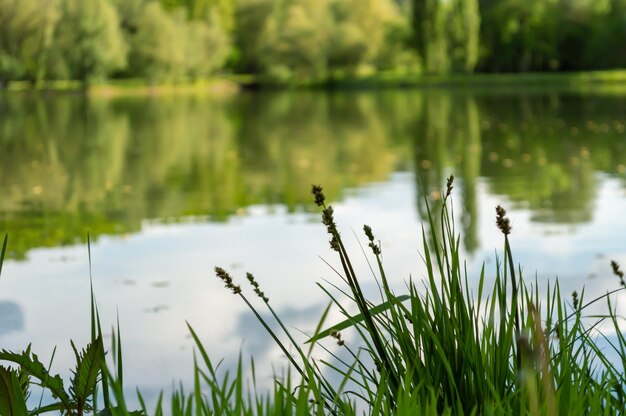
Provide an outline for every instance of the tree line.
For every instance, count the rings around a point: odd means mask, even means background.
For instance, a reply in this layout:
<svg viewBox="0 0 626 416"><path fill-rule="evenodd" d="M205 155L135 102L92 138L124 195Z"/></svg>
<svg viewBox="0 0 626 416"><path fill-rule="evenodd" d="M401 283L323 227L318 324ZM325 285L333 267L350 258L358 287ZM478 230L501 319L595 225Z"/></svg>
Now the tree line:
<svg viewBox="0 0 626 416"><path fill-rule="evenodd" d="M106 78L142 78L152 83L199 79L223 72L261 75L280 80L318 80L388 71L407 74L446 74L451 73L586 70L625 67L626 63L626 0L0 0L0 87L14 80L25 80L35 84L45 80L79 80L86 83Z"/></svg>

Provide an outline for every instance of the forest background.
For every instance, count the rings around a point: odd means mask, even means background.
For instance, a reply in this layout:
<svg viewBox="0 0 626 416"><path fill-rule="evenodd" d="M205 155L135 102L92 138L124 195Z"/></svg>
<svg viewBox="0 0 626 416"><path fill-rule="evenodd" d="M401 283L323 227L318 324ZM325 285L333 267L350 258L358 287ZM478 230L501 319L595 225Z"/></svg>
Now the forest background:
<svg viewBox="0 0 626 416"><path fill-rule="evenodd" d="M581 71L626 67L626 0L0 0L0 90L14 81L26 81L36 86L47 80L80 80L84 85L114 79L142 79L151 84L191 81L225 75L244 74L285 82L313 82L386 73L412 76L478 72Z"/></svg>

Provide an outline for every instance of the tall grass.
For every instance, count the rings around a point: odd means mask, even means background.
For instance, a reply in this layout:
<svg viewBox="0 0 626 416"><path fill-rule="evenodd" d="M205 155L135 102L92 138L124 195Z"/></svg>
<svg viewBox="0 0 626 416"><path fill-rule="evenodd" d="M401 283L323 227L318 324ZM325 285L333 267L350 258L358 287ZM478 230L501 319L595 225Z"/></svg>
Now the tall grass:
<svg viewBox="0 0 626 416"><path fill-rule="evenodd" d="M529 285L515 265L509 238L512 228L505 209L496 206L495 221L503 236L502 261L496 262L494 283L486 288L487 272L484 267L475 279L477 288L474 297L460 252L460 236L455 227L454 214L450 201L454 178L450 177L446 185L441 212L428 212L428 227L423 228L425 282L408 280L404 294L391 289L383 264L381 244L377 243L371 227L365 225L363 229L373 259L372 265L381 298L375 300L365 297L362 285L366 278L358 275L335 222L333 207L327 204L321 187L313 186L314 201L322 210L322 219L330 238L330 247L337 253L341 266L338 271L344 286L320 286L347 319L323 331L323 319L315 335L309 341L312 347L331 335L341 347L347 349L353 360L345 362L336 350L326 349L335 359L322 362L324 369L302 352L254 282L253 288L265 303L298 354L292 354L263 320L257 310L223 269L216 268L218 277L245 302L261 321L300 374L304 385L322 385L314 395L314 403L323 402L326 412L355 413L357 403L367 414L413 412L443 414L587 414L599 412L614 414L625 407L623 367L626 362L626 343L609 296L624 287L586 303L583 294L574 293L571 302L561 294L558 282L548 286L541 297L537 284ZM608 343L623 361L616 366L598 345L598 324L610 321L618 335L617 340ZM599 301L608 302L605 316L585 317L588 306ZM342 340L340 330L354 331L357 340L352 342L360 352L356 352ZM359 312L350 316L350 309L342 298L348 298ZM330 384L329 372L339 373L340 383ZM620 276L619 267L615 263L614 272Z"/></svg>
<svg viewBox="0 0 626 416"><path fill-rule="evenodd" d="M512 228L504 208L497 206L494 219L504 238L501 258L492 272L482 268L478 276L468 276L460 250L460 236L456 229L451 199L454 179L450 177L444 190L441 212L428 212L427 227L422 228L424 279L408 280L402 293L396 293L388 280L382 258L382 250L370 226L363 226L373 277L358 275L336 224L332 206L327 205L321 186L311 188L339 263L340 284L319 284L330 300L311 338L302 346L281 319L252 273L245 276L251 290L249 296L225 269L215 267L216 276L246 304L290 362L282 377L276 376L270 393L257 390L254 360L250 362L251 375L244 374L241 355L233 373L221 372L209 357L199 336L188 326L195 344L193 385L188 392L182 386L171 394L169 409L164 409L163 394L151 409L137 392L142 409L131 412L126 405L123 384L122 342L118 324L111 347L112 362L107 363L95 297L91 292L92 342L81 352L73 346L78 362L68 391L59 383L60 376L52 377L29 349L21 354L0 351L0 359L16 363L17 369L0 368L0 415L25 415L30 380L35 379L60 401L30 410L31 415L55 410L67 414L279 415L428 414L544 414L548 415L617 414L625 409L626 338L622 333L611 295L626 287L619 264L611 263L622 287L588 302L582 293L563 296L557 281L540 294L537 282L526 282L515 264L509 238ZM362 288L367 279L374 279L379 289L377 299L368 298ZM587 316L589 305L606 301L608 310L604 316ZM325 323L333 306L343 313L345 320L330 326ZM598 330L598 325L610 323L617 335L612 341ZM616 363L597 343L603 337L620 361ZM330 358L321 360L313 358L314 348L322 349ZM0 272L6 245L6 237L0 255ZM273 322L268 322L262 309L267 309ZM97 398L103 399L103 409L98 411ZM342 333L351 332L350 343Z"/></svg>

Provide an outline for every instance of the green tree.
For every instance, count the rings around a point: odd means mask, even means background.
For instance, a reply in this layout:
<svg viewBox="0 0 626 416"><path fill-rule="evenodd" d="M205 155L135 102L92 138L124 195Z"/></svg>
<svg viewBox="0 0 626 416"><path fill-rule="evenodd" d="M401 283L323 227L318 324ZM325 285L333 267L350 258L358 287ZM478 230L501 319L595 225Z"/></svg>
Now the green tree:
<svg viewBox="0 0 626 416"><path fill-rule="evenodd" d="M448 25L450 41L450 52L452 69L456 72L472 72L477 64L479 54L480 32L480 18L477 0L451 0L450 7Z"/></svg>
<svg viewBox="0 0 626 416"><path fill-rule="evenodd" d="M225 30L221 25L215 24L211 24L205 21L191 21L185 26L186 36L186 45L185 68L188 75L193 78L204 77L211 75L217 70L223 67L231 48L230 38Z"/></svg>
<svg viewBox="0 0 626 416"><path fill-rule="evenodd" d="M281 78L293 78L306 79L319 78L325 76L327 69L326 55L331 22L328 4L329 0L310 1L306 0L293 0L284 4L277 3L275 8L268 16L264 23L260 38L261 62L265 70L274 76Z"/></svg>
<svg viewBox="0 0 626 416"><path fill-rule="evenodd" d="M129 43L129 39L137 30L139 16L147 0L111 0L112 4L115 6L126 42Z"/></svg>
<svg viewBox="0 0 626 416"><path fill-rule="evenodd" d="M626 42L624 41L626 38L626 0L610 0L610 20L609 25L612 36L610 46L613 53L609 56L613 58L609 65L622 68L626 67Z"/></svg>
<svg viewBox="0 0 626 416"><path fill-rule="evenodd" d="M361 67L390 67L399 51L389 41L402 42L402 36L397 33L402 30L403 21L398 8L395 3L389 0L335 0L329 3L330 19L330 34L327 52L327 60L331 69L354 71Z"/></svg>
<svg viewBox="0 0 626 416"><path fill-rule="evenodd" d="M413 29L414 40L414 44L423 62L424 70L429 73L444 73L448 71L450 65L448 53L448 43L446 25L446 10L445 5L438 0L412 0L411 25Z"/></svg>
<svg viewBox="0 0 626 416"><path fill-rule="evenodd" d="M186 77L196 78L209 76L218 69L222 68L230 51L230 39L224 28L220 24L213 23L214 19L198 19L188 20L186 12L184 8L173 9L168 12L157 2L149 2L141 10L137 20L137 29L131 40L131 47L130 60L132 72L146 78L150 82L178 81Z"/></svg>
<svg viewBox="0 0 626 416"><path fill-rule="evenodd" d="M579 52L584 46L577 43L581 38L582 33L575 34L576 41L565 34L569 31L578 32L578 25L568 19L568 12L562 7L574 3L569 0L480 0L482 53L481 68L494 72L540 71L554 69L561 65L562 46ZM559 39L570 39L561 45Z"/></svg>
<svg viewBox="0 0 626 416"><path fill-rule="evenodd" d="M59 18L59 5L57 0L52 0L43 2L36 0L0 0L0 88L7 85L11 80L20 79L26 79L34 83L42 80L46 74L46 58L52 39L54 28Z"/></svg>
<svg viewBox="0 0 626 416"><path fill-rule="evenodd" d="M142 9L137 21L137 30L132 40L132 47L130 59L133 72L145 77L151 82L160 81L169 81L179 79L185 75L187 39L184 26L185 18L180 10L168 14L158 2L149 2Z"/></svg>
<svg viewBox="0 0 626 416"><path fill-rule="evenodd" d="M56 29L54 39L57 56L57 64L65 66L61 71L75 79L81 80L86 84L97 78L105 77L115 70L123 68L126 63L127 45L125 44L116 10L109 0L63 0L61 8L62 16Z"/></svg>
<svg viewBox="0 0 626 416"><path fill-rule="evenodd" d="M235 26L237 29L234 33L234 44L235 52L234 67L236 71L243 73L258 73L263 70L261 44L259 36L264 29L266 21L271 14L281 7L282 2L274 2L271 0L236 0L235 17Z"/></svg>

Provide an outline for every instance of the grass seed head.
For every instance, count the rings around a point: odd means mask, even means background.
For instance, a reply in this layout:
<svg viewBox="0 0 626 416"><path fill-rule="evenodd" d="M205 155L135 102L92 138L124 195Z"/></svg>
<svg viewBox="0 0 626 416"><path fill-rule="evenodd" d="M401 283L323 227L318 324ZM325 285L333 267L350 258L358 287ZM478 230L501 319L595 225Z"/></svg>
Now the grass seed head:
<svg viewBox="0 0 626 416"><path fill-rule="evenodd" d="M332 331L330 334L331 336L337 340L337 345L342 346L346 343L341 339L341 333L337 331Z"/></svg>
<svg viewBox="0 0 626 416"><path fill-rule="evenodd" d="M323 192L323 188L319 185L312 185L312 187L311 191L314 196L314 201L317 205L321 207L324 206L325 196Z"/></svg>
<svg viewBox="0 0 626 416"><path fill-rule="evenodd" d="M619 265L616 261L612 260L611 262L611 266L614 274L620 278L620 283L622 287L626 288L626 284L624 280L624 274L621 270Z"/></svg>
<svg viewBox="0 0 626 416"><path fill-rule="evenodd" d="M368 245L372 250L374 254L375 255L379 255L381 254L381 250L380 245L379 245L374 242L374 238L372 230L370 226L366 225L365 224L363 228L365 234L369 241Z"/></svg>
<svg viewBox="0 0 626 416"><path fill-rule="evenodd" d="M226 288L230 289L233 293L233 294L237 294L241 293L241 289L239 285L235 285L231 276L223 268L215 266L217 267L214 268L217 277L224 282Z"/></svg>
<svg viewBox="0 0 626 416"><path fill-rule="evenodd" d="M258 283L252 274L248 272L246 275L247 280L249 281L252 286L254 291L265 303L269 303L269 298L261 291Z"/></svg>
<svg viewBox="0 0 626 416"><path fill-rule="evenodd" d="M340 250L340 245L338 239L338 233L336 225L334 221L334 212L332 206L329 206L323 209L322 214L322 223L327 227L327 231L331 236L330 245L332 250L339 252Z"/></svg>
<svg viewBox="0 0 626 416"><path fill-rule="evenodd" d="M453 188L454 175L449 175L451 176L447 179L446 188L446 197L450 196L451 192Z"/></svg>
<svg viewBox="0 0 626 416"><path fill-rule="evenodd" d="M332 233L335 229L336 231L336 225L334 221L334 212L333 208L330 204L329 206L325 208L322 212L322 223L326 226L329 233Z"/></svg>
<svg viewBox="0 0 626 416"><path fill-rule="evenodd" d="M510 235L512 227L509 219L506 215L506 210L502 206L498 205L496 208L496 225L501 231L504 235Z"/></svg>
<svg viewBox="0 0 626 416"><path fill-rule="evenodd" d="M579 305L579 299L577 291L574 291L572 294L572 298L574 310L577 310Z"/></svg>

